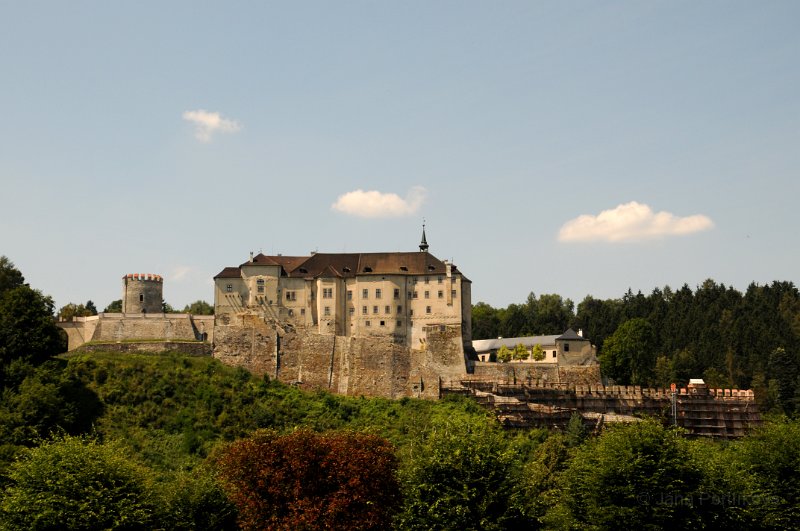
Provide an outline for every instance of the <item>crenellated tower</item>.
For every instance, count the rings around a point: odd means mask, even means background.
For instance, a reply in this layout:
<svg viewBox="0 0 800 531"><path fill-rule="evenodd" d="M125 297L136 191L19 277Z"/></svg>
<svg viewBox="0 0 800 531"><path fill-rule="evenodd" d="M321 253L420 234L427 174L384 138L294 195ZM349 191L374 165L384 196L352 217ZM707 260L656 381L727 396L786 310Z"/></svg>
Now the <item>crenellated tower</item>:
<svg viewBox="0 0 800 531"><path fill-rule="evenodd" d="M160 275L150 274L132 273L122 277L123 282L122 313L163 313L163 279Z"/></svg>

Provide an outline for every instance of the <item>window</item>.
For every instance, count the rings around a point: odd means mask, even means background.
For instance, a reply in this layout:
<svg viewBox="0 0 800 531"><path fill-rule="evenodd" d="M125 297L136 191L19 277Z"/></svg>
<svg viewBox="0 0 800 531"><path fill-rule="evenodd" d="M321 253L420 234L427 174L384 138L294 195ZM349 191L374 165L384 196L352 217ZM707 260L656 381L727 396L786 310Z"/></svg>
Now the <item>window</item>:
<svg viewBox="0 0 800 531"><path fill-rule="evenodd" d="M402 309L403 309L402 305L398 305L397 308L397 315L402 314Z"/></svg>
<svg viewBox="0 0 800 531"><path fill-rule="evenodd" d="M412 298L412 292L410 291L407 292L407 297L410 298Z"/></svg>
<svg viewBox="0 0 800 531"><path fill-rule="evenodd" d="M226 291L228 292L232 292L232 288L233 288L232 284L227 284L226 287Z"/></svg>
<svg viewBox="0 0 800 531"><path fill-rule="evenodd" d="M429 299L430 297L430 293L429 291L425 291L424 293L424 297L425 299Z"/></svg>
<svg viewBox="0 0 800 531"><path fill-rule="evenodd" d="M376 304L376 306L373 306L373 314L378 314L379 310L379 308Z"/></svg>
<svg viewBox="0 0 800 531"><path fill-rule="evenodd" d="M457 298L457 291L455 290L451 290L451 296L453 299Z"/></svg>
<svg viewBox="0 0 800 531"><path fill-rule="evenodd" d="M258 279L256 283L257 285L257 292L260 293L264 293L264 287L265 283L263 279Z"/></svg>
<svg viewBox="0 0 800 531"><path fill-rule="evenodd" d="M348 301L352 300L352 290L347 290L346 295L346 297Z"/></svg>
<svg viewBox="0 0 800 531"><path fill-rule="evenodd" d="M329 306L325 306L324 309L324 316L329 316L331 315L330 308Z"/></svg>
<svg viewBox="0 0 800 531"><path fill-rule="evenodd" d="M366 315L368 314L368 310L367 306L362 306L362 315Z"/></svg>
<svg viewBox="0 0 800 531"><path fill-rule="evenodd" d="M142 302L144 301L144 296L145 295L141 294L139 296L139 301Z"/></svg>
<svg viewBox="0 0 800 531"><path fill-rule="evenodd" d="M412 284L416 284L417 282L417 277L412 277Z"/></svg>
<svg viewBox="0 0 800 531"><path fill-rule="evenodd" d="M455 284L456 282L456 277L451 277L451 284Z"/></svg>
<svg viewBox="0 0 800 531"><path fill-rule="evenodd" d="M377 299L381 299L382 294L382 290L379 288L375 290L375 298Z"/></svg>
<svg viewBox="0 0 800 531"><path fill-rule="evenodd" d="M294 310L290 309L288 311L288 316L291 317L294 315L293 311Z"/></svg>
<svg viewBox="0 0 800 531"><path fill-rule="evenodd" d="M565 343L563 347L564 352L569 352L569 343Z"/></svg>
<svg viewBox="0 0 800 531"><path fill-rule="evenodd" d="M323 297L324 299L328 299L332 298L332 288L323 288Z"/></svg>
<svg viewBox="0 0 800 531"><path fill-rule="evenodd" d="M556 351L554 350L552 353L552 357L555 358L557 355Z"/></svg>
<svg viewBox="0 0 800 531"><path fill-rule="evenodd" d="M400 297L400 290L398 289L394 289L394 299L399 299Z"/></svg>
<svg viewBox="0 0 800 531"><path fill-rule="evenodd" d="M409 315L412 316L414 315L414 312L412 308L409 312Z"/></svg>
<svg viewBox="0 0 800 531"><path fill-rule="evenodd" d="M390 314L391 312L391 306L387 305L386 307L385 305L385 314Z"/></svg>
<svg viewBox="0 0 800 531"><path fill-rule="evenodd" d="M442 299L443 297L443 290L438 290L438 292L437 294L439 299Z"/></svg>
<svg viewBox="0 0 800 531"><path fill-rule="evenodd" d="M380 322L380 326L382 327L385 326L385 321L381 320Z"/></svg>
<svg viewBox="0 0 800 531"><path fill-rule="evenodd" d="M431 314L431 306L426 306L426 314Z"/></svg>
<svg viewBox="0 0 800 531"><path fill-rule="evenodd" d="M348 310L349 316L352 317L353 317L355 312L355 308L354 307L350 307Z"/></svg>
<svg viewBox="0 0 800 531"><path fill-rule="evenodd" d="M397 320L396 322L396 326L399 327L403 326L402 325L402 320Z"/></svg>
<svg viewBox="0 0 800 531"><path fill-rule="evenodd" d="M306 311L305 308L301 308L300 312L301 316L304 316Z"/></svg>
<svg viewBox="0 0 800 531"><path fill-rule="evenodd" d="M437 282L438 284L442 284L443 282L443 275L442 277L441 275L437 277Z"/></svg>
<svg viewBox="0 0 800 531"><path fill-rule="evenodd" d="M371 326L371 322L369 320L365 321L365 327L370 327Z"/></svg>
<svg viewBox="0 0 800 531"><path fill-rule="evenodd" d="M363 299L367 299L368 297L368 289L364 288L366 289L362 289L362 297Z"/></svg>
<svg viewBox="0 0 800 531"><path fill-rule="evenodd" d="M429 283L429 277L425 276L427 277L424 277L424 283L427 284Z"/></svg>
<svg viewBox="0 0 800 531"><path fill-rule="evenodd" d="M412 298L415 299L419 298L418 297L418 293L419 292L415 291L414 290Z"/></svg>
<svg viewBox="0 0 800 531"><path fill-rule="evenodd" d="M288 301L296 301L296 292L294 291L286 291L285 293L287 302Z"/></svg>

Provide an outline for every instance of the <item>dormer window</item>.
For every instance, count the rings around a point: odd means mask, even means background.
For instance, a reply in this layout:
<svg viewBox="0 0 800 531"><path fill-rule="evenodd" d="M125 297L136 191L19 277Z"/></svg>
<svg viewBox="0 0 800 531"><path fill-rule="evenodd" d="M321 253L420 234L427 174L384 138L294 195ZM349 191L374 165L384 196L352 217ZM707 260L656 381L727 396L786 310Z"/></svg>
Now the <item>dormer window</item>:
<svg viewBox="0 0 800 531"><path fill-rule="evenodd" d="M309 271L305 268L301 268L303 267L299 268L299 272L305 274L309 273L307 272Z"/></svg>
<svg viewBox="0 0 800 531"><path fill-rule="evenodd" d="M349 273L351 272L351 268L347 267L344 267L342 272Z"/></svg>
<svg viewBox="0 0 800 531"><path fill-rule="evenodd" d="M365 266L363 270L366 273L370 273L374 270L369 266Z"/></svg>
<svg viewBox="0 0 800 531"><path fill-rule="evenodd" d="M406 266L400 266L400 270L406 272L408 271L408 267Z"/></svg>
<svg viewBox="0 0 800 531"><path fill-rule="evenodd" d="M432 265L428 265L428 270L431 271L435 271L436 267Z"/></svg>

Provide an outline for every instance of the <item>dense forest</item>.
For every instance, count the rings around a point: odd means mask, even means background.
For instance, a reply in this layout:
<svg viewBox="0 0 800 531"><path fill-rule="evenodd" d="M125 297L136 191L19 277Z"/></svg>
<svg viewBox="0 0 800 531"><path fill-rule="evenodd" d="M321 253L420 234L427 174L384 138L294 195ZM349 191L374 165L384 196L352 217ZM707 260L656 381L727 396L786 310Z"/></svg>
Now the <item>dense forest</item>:
<svg viewBox="0 0 800 531"><path fill-rule="evenodd" d="M668 287L655 289L648 295L629 291L618 299L603 300L588 296L574 308L573 302L558 295L530 295L524 303L496 309L482 302L473 306L473 339L551 334L561 333L570 327L581 330L598 348L603 374L619 383L665 387L673 382L685 384L689 378L703 378L713 387L753 388L767 409L794 414L800 401L800 293L792 282L775 282L765 285L751 284L744 293L708 279L693 291L687 284L675 291Z"/></svg>
<svg viewBox="0 0 800 531"><path fill-rule="evenodd" d="M488 412L466 398L434 401L337 396L324 392L307 392L224 365L209 357L188 357L177 353L145 354L82 353L65 355L63 337L53 323L53 300L30 286L8 260L0 257L0 529L18 530L93 529L443 529L616 529L620 528L783 529L800 527L800 422L781 415L772 416L763 428L738 441L689 440L653 418L590 435L576 416L564 433L504 430ZM646 319L635 314L604 336L605 349L625 324ZM579 323L569 310L565 324L591 330L589 322Z"/></svg>

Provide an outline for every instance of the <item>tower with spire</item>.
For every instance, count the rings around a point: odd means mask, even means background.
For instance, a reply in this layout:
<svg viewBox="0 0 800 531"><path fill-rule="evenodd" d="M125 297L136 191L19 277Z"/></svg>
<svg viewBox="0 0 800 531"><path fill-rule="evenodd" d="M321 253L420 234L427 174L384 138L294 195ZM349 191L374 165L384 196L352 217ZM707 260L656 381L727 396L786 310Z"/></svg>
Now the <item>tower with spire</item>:
<svg viewBox="0 0 800 531"><path fill-rule="evenodd" d="M425 222L423 219L423 225L421 241L419 246L420 252L427 252L429 247L428 243L427 242L425 230Z"/></svg>

